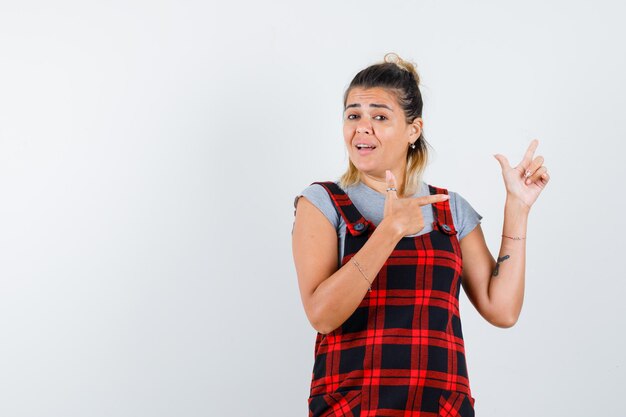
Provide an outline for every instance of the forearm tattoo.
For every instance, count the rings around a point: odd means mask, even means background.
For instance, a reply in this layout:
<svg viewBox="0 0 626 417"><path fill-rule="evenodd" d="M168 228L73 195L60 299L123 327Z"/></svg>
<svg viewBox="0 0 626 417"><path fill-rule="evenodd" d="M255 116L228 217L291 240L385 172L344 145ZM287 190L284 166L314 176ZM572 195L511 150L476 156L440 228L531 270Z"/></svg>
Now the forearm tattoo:
<svg viewBox="0 0 626 417"><path fill-rule="evenodd" d="M504 256L500 257L497 260L497 261L493 274L493 276L498 276L499 272L499 268L500 264L510 258L509 254Z"/></svg>

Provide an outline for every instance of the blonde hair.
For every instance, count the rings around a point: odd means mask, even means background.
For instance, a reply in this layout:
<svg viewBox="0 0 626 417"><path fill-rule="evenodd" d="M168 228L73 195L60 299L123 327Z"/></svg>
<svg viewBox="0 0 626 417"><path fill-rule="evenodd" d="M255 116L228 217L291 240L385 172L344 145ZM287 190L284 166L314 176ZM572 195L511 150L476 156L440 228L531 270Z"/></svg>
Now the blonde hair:
<svg viewBox="0 0 626 417"><path fill-rule="evenodd" d="M404 112L407 123L412 123L417 117L421 117L423 104L421 93L419 89L419 83L420 79L414 64L404 60L394 53L386 54L382 63L372 65L360 71L353 79L344 94L344 108L345 108L349 92L355 87L368 88L381 87L395 95ZM408 147L406 158L406 169L403 183L398 186L398 195L413 195L417 190L419 182L428 160L428 145L422 133L415 142L415 149ZM361 181L361 174L349 159L347 171L340 177L340 187L345 188Z"/></svg>

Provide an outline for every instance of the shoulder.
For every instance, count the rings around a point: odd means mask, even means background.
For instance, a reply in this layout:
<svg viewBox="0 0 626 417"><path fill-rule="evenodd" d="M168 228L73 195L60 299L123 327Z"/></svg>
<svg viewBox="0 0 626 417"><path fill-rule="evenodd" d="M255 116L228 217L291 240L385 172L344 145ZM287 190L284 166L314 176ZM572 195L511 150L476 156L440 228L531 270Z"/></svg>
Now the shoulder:
<svg viewBox="0 0 626 417"><path fill-rule="evenodd" d="M448 191L450 198L451 209L460 212L464 210L472 208L471 204L459 193L454 191Z"/></svg>
<svg viewBox="0 0 626 417"><path fill-rule="evenodd" d="M456 192L452 191L449 192L450 198L450 207L459 236L459 240L466 236L468 234L479 224L482 219L482 217L463 196Z"/></svg>
<svg viewBox="0 0 626 417"><path fill-rule="evenodd" d="M441 190L446 190L450 197L449 201L449 205L455 227L458 233L458 239L460 240L472 231L479 224L482 219L482 217L460 193L443 188L444 187L430 186Z"/></svg>
<svg viewBox="0 0 626 417"><path fill-rule="evenodd" d="M326 188L322 184L313 183L302 190L300 194L296 196L294 203L295 207L299 198L304 197L318 209L319 209L334 227L337 228L340 222L340 217L330 196ZM337 182L329 182L336 184L338 185Z"/></svg>
<svg viewBox="0 0 626 417"><path fill-rule="evenodd" d="M420 189L416 195L426 195L431 193L431 188L433 193L446 193L450 196L449 200L452 212L456 208L462 208L470 205L458 192L456 192L451 190L447 188L435 185L422 182L420 188Z"/></svg>
<svg viewBox="0 0 626 417"><path fill-rule="evenodd" d="M330 202L331 199L328 188L321 184L327 184L330 186L334 185L339 186L337 182L326 181L324 182L319 182L313 183L305 188L300 195L305 197L313 202Z"/></svg>

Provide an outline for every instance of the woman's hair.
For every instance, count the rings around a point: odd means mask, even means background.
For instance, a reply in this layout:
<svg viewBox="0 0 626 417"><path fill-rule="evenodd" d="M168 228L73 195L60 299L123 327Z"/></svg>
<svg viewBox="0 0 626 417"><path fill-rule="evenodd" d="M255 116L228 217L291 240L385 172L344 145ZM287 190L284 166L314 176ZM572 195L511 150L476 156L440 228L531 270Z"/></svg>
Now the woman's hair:
<svg viewBox="0 0 626 417"><path fill-rule="evenodd" d="M419 76L413 63L404 60L394 53L387 53L384 58L384 62L372 65L360 71L352 80L344 95L344 109L350 92L355 87L366 88L383 88L394 95L404 112L407 123L412 123L416 117L421 117L423 104L421 93L419 87ZM400 195L411 195L416 192L419 179L427 163L428 155L428 145L421 133L419 137L415 142L415 150L407 145L406 168L403 184L399 184L398 190ZM340 179L340 185L344 188L360 182L360 173L350 160L348 168Z"/></svg>

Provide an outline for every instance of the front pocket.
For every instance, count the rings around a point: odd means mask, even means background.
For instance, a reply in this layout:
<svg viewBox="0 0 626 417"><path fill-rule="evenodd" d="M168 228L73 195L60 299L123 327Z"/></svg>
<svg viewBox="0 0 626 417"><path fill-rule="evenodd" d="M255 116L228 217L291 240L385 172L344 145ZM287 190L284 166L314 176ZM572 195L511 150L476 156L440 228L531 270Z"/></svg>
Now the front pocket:
<svg viewBox="0 0 626 417"><path fill-rule="evenodd" d="M337 417L341 416L352 417L359 417L361 406L360 402L361 398L361 389L347 391L335 392L328 394L322 394L309 397L309 417Z"/></svg>
<svg viewBox="0 0 626 417"><path fill-rule="evenodd" d="M442 391L439 401L439 417L475 417L474 406L474 398L461 392L451 391Z"/></svg>

